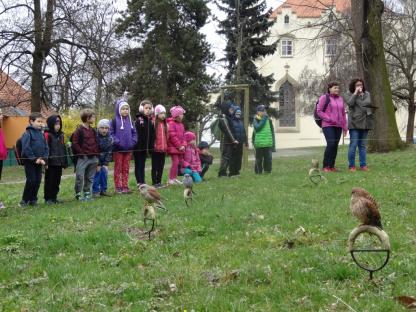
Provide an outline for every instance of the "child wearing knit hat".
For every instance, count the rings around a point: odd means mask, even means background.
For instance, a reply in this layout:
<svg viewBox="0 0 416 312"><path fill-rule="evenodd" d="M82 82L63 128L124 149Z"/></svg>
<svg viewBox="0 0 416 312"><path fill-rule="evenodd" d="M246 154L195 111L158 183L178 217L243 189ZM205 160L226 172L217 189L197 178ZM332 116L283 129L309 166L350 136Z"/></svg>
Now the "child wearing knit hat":
<svg viewBox="0 0 416 312"><path fill-rule="evenodd" d="M198 148L196 146L196 136L193 132L187 131L184 135L187 145L185 149L185 152L182 163L182 171L184 174L188 174L192 177L194 182L197 183L201 182L202 180L200 173L202 171Z"/></svg>
<svg viewBox="0 0 416 312"><path fill-rule="evenodd" d="M130 163L132 151L137 143L137 136L135 127L133 125L130 114L130 105L123 99L121 99L116 102L115 117L112 123L111 132L111 136L113 140L114 178L116 193L121 194L126 194L131 192L128 186L128 182Z"/></svg>
<svg viewBox="0 0 416 312"><path fill-rule="evenodd" d="M185 112L185 111L182 107L178 105L171 108L170 110L171 118L168 119L168 131L169 135L168 142L168 148L167 152L171 157L172 162L169 175L169 179L168 184L172 185L177 184L183 184L177 179L178 173L178 167L182 162L183 156L185 152L185 148L187 144L184 135L185 131L184 126L182 122Z"/></svg>
<svg viewBox="0 0 416 312"><path fill-rule="evenodd" d="M168 127L166 119L166 110L164 106L159 103L155 108L154 116L155 115L154 121L155 137L154 149L152 153L152 167L151 172L153 185L157 188L162 187L161 181L163 174L164 167L168 141Z"/></svg>
<svg viewBox="0 0 416 312"><path fill-rule="evenodd" d="M97 170L94 177L93 188L92 186L93 193L93 197L106 196L111 196L107 194L108 167L109 163L112 159L113 141L110 135L110 120L106 119L101 119L98 123L97 127L98 129L97 136L97 140L99 148L100 154L99 156Z"/></svg>

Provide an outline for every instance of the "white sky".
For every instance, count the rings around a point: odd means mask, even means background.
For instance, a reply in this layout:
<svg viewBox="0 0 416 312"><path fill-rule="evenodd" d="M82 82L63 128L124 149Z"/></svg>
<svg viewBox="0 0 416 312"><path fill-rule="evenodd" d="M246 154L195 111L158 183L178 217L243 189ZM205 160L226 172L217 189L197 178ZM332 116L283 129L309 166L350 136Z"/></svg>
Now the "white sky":
<svg viewBox="0 0 416 312"><path fill-rule="evenodd" d="M218 26L211 16L208 22L203 28L202 31L206 36L207 40L210 44L212 49L212 52L215 53L216 61L210 65L207 71L211 74L216 73L217 75L221 75L225 73L223 66L217 60L223 58L223 51L225 47L226 40L216 33ZM208 6L211 10L211 13L215 16L220 19L224 19L224 14L217 7L214 1L209 1ZM268 8L275 8L279 6L284 0L266 0ZM116 5L119 10L123 10L127 7L126 0L117 0Z"/></svg>

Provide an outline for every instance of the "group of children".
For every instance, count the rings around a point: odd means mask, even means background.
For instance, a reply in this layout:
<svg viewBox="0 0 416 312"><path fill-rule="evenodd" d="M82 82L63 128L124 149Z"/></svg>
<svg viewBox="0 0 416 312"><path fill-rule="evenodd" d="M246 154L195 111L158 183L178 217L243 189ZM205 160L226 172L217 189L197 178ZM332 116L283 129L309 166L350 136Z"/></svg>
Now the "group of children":
<svg viewBox="0 0 416 312"><path fill-rule="evenodd" d="M190 174L196 184L200 182L213 160L208 143L203 141L196 145L196 135L190 131L186 131L182 122L186 111L180 106L175 106L170 109L170 118L166 118L166 108L160 104L153 108L152 102L145 100L139 104L139 111L133 123L129 104L121 98L116 103L114 120L102 119L97 123L97 131L93 127L95 120L95 112L90 109L82 110L80 116L82 122L70 137L70 148L75 167L75 198L84 202L100 196L110 196L107 191L108 167L110 161L114 160L114 176L115 192L119 194L131 193L128 182L129 178L130 162L133 155L135 166L135 176L138 187L145 182L145 166L147 157L152 159L151 174L153 186L161 188L166 154L171 157L171 167L169 173L168 185L182 184L177 175ZM68 155L62 129L62 118L58 115L50 116L46 121L48 129L44 130L44 119L39 113L32 113L29 119L30 124L21 138L22 145L21 158L24 162L26 182L20 206L37 206L39 188L41 183L42 168L45 167L44 199L47 204L59 203L58 196L62 172L68 165Z"/></svg>
<svg viewBox="0 0 416 312"><path fill-rule="evenodd" d="M243 124L241 108L230 102L225 102L220 106L222 114L219 119L219 127L222 133L221 148L221 161L218 176L221 177L228 176L230 177L238 175L241 169L243 150L243 145L247 146L248 142L246 132ZM256 109L256 114L253 120L253 129L252 142L255 149L255 174L271 173L272 167L272 152L275 151L275 140L273 124L267 113L265 105L259 105Z"/></svg>

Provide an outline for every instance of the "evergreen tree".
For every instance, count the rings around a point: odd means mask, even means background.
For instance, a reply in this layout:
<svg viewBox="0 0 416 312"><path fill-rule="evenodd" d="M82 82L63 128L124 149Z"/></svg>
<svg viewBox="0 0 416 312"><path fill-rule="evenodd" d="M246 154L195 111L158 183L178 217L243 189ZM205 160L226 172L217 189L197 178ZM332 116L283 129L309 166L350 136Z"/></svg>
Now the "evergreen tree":
<svg viewBox="0 0 416 312"><path fill-rule="evenodd" d="M269 37L269 30L275 21L269 19L272 10L266 11L266 0L239 0L240 25L237 25L237 0L219 0L218 6L220 10L226 13L226 18L220 22L220 29L219 34L224 35L227 39L227 44L225 50L225 59L228 71L226 78L226 83L246 83L250 84L250 111L253 113L257 105L262 104L268 106L273 102L277 102L277 92L271 91L271 84L275 81L272 74L265 77L259 73L254 61L258 58L273 54L276 49L276 43L267 44ZM237 81L237 53L239 26L241 33L241 70L240 81Z"/></svg>
<svg viewBox="0 0 416 312"><path fill-rule="evenodd" d="M129 0L127 9L119 21L118 33L125 35L128 39L132 39L138 43L138 47L129 49L122 58L127 69L127 74L121 82L123 88L128 88L135 103L146 98L169 107L178 104L183 106L187 111L187 121L195 122L206 110L205 102L207 101L208 90L214 80L206 72L206 65L213 61L213 56L203 34L198 31L205 25L209 14L209 10L206 5L206 0Z"/></svg>

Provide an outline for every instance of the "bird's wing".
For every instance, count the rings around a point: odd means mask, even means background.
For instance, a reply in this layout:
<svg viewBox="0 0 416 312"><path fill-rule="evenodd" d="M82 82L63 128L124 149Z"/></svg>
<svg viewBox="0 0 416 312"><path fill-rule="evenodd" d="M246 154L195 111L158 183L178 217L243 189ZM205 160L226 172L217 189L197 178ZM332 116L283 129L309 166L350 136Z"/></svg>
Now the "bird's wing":
<svg viewBox="0 0 416 312"><path fill-rule="evenodd" d="M155 188L151 187L149 187L148 191L149 195L153 197L155 200L159 200L161 199L161 195L160 194Z"/></svg>
<svg viewBox="0 0 416 312"><path fill-rule="evenodd" d="M367 197L367 196L362 198L363 203L365 203L365 204L368 209L368 217L371 221L373 219L380 220L381 217L380 214L378 207L378 205L374 199L371 196Z"/></svg>

